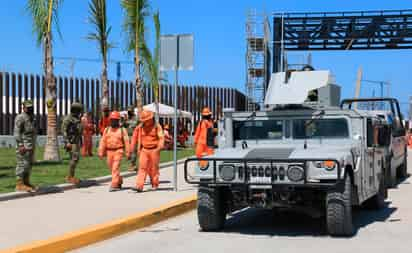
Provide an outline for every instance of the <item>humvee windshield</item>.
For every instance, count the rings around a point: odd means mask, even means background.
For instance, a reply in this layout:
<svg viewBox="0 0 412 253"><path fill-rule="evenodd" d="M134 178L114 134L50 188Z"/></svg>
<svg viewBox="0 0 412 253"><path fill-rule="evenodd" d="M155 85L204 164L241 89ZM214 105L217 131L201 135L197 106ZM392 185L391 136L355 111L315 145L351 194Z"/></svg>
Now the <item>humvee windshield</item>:
<svg viewBox="0 0 412 253"><path fill-rule="evenodd" d="M293 135L295 139L318 138L344 138L349 136L349 133L347 121L344 119L318 119L314 120L308 119L300 119L298 120L293 120Z"/></svg>
<svg viewBox="0 0 412 253"><path fill-rule="evenodd" d="M234 121L234 136L236 140L247 140L270 139L283 139L283 120L255 120L251 121Z"/></svg>
<svg viewBox="0 0 412 253"><path fill-rule="evenodd" d="M292 137L298 139L325 138L345 138L349 136L349 131L346 119L305 119L283 120L276 119L278 120L261 120L239 121L234 121L234 140L275 140ZM290 132L290 122L292 125L292 136Z"/></svg>

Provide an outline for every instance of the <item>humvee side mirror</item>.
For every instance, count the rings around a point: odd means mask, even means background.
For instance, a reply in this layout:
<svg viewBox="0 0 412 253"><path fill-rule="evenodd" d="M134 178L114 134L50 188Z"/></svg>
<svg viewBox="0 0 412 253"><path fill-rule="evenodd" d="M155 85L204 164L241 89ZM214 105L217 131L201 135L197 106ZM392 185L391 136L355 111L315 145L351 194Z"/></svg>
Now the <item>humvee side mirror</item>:
<svg viewBox="0 0 412 253"><path fill-rule="evenodd" d="M388 126L384 126L384 127L379 128L378 135L378 145L381 146L389 146L391 142L391 137L390 128Z"/></svg>

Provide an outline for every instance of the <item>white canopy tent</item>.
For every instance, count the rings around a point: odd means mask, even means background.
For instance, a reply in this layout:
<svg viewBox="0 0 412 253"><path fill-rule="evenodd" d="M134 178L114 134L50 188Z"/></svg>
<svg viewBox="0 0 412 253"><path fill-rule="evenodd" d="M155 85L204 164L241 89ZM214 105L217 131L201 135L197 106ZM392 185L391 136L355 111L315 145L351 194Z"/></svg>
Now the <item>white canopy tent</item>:
<svg viewBox="0 0 412 253"><path fill-rule="evenodd" d="M162 118L173 118L174 116L174 107L159 103L159 117ZM186 111L180 110L179 111L178 109L177 114L179 118L183 118L192 119L193 116L192 113ZM146 105L142 108L145 110L151 111L155 113L156 111L156 107L155 103L151 103L151 104ZM135 113L138 114L137 109L135 109Z"/></svg>

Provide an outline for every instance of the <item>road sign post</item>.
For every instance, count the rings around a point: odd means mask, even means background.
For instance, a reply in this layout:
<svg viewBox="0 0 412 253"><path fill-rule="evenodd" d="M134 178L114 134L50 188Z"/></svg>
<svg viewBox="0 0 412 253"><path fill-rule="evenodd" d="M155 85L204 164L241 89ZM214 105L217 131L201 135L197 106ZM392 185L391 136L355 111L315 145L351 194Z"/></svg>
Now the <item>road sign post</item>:
<svg viewBox="0 0 412 253"><path fill-rule="evenodd" d="M173 158L174 164L174 180L173 178L174 190L177 191L178 189L178 179L177 156L177 131L178 117L177 113L178 109L177 107L178 103L177 90L179 81L178 78L179 77L178 72L182 70L185 70L189 71L193 70L193 60L194 50L193 35L184 34L180 35L163 35L160 39L161 43L160 48L160 71L175 71L174 98L174 136L173 140L174 144Z"/></svg>

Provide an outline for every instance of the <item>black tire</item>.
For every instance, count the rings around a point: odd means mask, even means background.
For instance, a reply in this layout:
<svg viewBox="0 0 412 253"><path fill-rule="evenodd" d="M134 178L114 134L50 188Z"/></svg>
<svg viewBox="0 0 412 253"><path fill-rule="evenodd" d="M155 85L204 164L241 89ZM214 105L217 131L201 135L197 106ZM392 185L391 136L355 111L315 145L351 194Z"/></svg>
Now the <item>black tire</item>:
<svg viewBox="0 0 412 253"><path fill-rule="evenodd" d="M198 192L197 210L198 216L198 221L200 226L203 231L218 231L223 229L226 219L226 214L225 205L222 192L220 188L213 188L202 186L200 186Z"/></svg>
<svg viewBox="0 0 412 253"><path fill-rule="evenodd" d="M391 166L392 155L386 159L385 171L386 175L386 180L385 180L387 188L392 188L396 187L397 181L396 169L394 173L392 170L394 169Z"/></svg>
<svg viewBox="0 0 412 253"><path fill-rule="evenodd" d="M354 233L354 228L352 216L352 187L350 177L346 176L344 183L343 190L337 190L327 193L326 200L326 221L328 233L333 236L352 236Z"/></svg>

